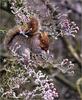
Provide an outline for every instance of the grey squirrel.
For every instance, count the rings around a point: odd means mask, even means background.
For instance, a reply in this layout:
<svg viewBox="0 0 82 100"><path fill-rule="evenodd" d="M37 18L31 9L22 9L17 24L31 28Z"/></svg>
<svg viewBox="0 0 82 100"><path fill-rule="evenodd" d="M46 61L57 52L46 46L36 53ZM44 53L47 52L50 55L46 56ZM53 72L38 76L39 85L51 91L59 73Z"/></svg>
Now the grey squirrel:
<svg viewBox="0 0 82 100"><path fill-rule="evenodd" d="M37 19L35 18L31 18L30 22L26 24L21 26L21 29L24 31L25 35L28 35L28 37L26 37L22 34L20 34L20 27L19 25L14 27L15 28L10 29L7 33L4 40L4 44L7 49L8 50L9 50L13 53L15 54L13 55L20 56L18 57L23 58L25 63L28 64L28 60L30 59L30 52L39 53L41 53L43 51L47 52L47 51L49 47L49 40L48 33L46 32L38 32L39 27L39 23Z"/></svg>
<svg viewBox="0 0 82 100"><path fill-rule="evenodd" d="M11 29L9 29L9 30L6 34L4 41L4 45L7 47L9 42L11 41L13 37L19 33L20 33L20 27L22 31L27 35L33 35L31 36L35 35L38 30L39 26L38 20L37 19L33 17L33 19L32 17L28 23L23 23L23 25L19 25L15 26ZM28 33L27 34L27 32L28 32Z"/></svg>

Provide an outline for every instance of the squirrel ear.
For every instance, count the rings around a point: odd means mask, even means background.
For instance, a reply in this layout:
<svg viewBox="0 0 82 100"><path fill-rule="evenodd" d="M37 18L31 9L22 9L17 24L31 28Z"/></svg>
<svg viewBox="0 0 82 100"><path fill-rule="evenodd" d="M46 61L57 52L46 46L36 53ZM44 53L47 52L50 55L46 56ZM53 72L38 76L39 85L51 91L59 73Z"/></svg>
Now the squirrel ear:
<svg viewBox="0 0 82 100"><path fill-rule="evenodd" d="M48 33L46 32L44 32L44 36L48 36Z"/></svg>
<svg viewBox="0 0 82 100"><path fill-rule="evenodd" d="M39 37L42 38L43 37L43 33L40 33Z"/></svg>
<svg viewBox="0 0 82 100"><path fill-rule="evenodd" d="M46 32L41 32L40 34L40 38L45 37L49 36L48 35L48 33Z"/></svg>

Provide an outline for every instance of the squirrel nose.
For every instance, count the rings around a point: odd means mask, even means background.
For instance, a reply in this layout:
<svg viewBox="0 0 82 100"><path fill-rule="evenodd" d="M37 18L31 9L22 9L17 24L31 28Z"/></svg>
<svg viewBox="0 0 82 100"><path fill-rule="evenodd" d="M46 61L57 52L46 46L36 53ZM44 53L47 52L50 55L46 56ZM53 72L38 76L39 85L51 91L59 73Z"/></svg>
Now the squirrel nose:
<svg viewBox="0 0 82 100"><path fill-rule="evenodd" d="M49 54L49 50L47 49L43 50L48 54Z"/></svg>
<svg viewBox="0 0 82 100"><path fill-rule="evenodd" d="M49 54L49 50L45 51L48 53L46 54Z"/></svg>
<svg viewBox="0 0 82 100"><path fill-rule="evenodd" d="M43 52L47 54L48 56L49 54L49 50L43 50Z"/></svg>

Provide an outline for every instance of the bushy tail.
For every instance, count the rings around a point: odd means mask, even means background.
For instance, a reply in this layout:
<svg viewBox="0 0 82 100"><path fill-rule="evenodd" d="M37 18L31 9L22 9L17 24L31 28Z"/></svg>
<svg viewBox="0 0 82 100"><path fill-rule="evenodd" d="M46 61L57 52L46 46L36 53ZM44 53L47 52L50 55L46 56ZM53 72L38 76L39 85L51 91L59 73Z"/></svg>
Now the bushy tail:
<svg viewBox="0 0 82 100"><path fill-rule="evenodd" d="M7 48L8 48L8 45L9 43L12 39L19 31L19 30L18 26L15 26L15 27L9 30L6 34L4 41L4 47Z"/></svg>

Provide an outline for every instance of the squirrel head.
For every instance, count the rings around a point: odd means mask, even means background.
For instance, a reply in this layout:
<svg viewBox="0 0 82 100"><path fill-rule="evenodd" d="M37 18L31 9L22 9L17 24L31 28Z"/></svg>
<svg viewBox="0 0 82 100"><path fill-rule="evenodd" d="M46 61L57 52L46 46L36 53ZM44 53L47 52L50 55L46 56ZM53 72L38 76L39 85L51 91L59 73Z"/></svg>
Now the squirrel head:
<svg viewBox="0 0 82 100"><path fill-rule="evenodd" d="M40 38L40 45L41 49L46 51L46 53L49 47L49 40L48 33L46 32L42 32L44 33L40 33L39 40Z"/></svg>

